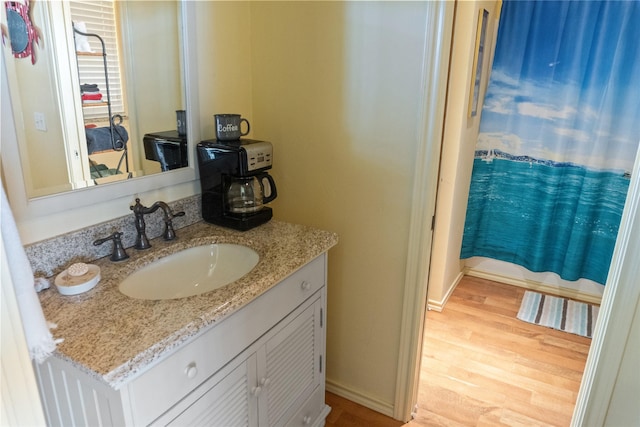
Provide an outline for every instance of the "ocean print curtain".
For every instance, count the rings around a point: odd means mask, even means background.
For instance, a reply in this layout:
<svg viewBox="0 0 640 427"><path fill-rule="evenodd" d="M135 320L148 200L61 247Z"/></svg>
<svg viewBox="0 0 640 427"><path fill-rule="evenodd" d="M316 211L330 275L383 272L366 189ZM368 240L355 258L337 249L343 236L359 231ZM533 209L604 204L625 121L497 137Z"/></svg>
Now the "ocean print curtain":
<svg viewBox="0 0 640 427"><path fill-rule="evenodd" d="M507 1L503 3L493 67L481 117L480 132L477 143L461 255L462 259L479 256L515 263L535 272L555 272L563 279L572 281L584 278L602 284L606 281L640 135L640 1Z"/></svg>

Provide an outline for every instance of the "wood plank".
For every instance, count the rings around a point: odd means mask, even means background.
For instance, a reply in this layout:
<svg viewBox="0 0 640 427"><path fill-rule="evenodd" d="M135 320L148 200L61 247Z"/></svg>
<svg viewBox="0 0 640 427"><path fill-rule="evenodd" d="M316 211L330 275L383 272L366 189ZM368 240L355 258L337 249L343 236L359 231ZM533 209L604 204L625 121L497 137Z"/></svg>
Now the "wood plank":
<svg viewBox="0 0 640 427"><path fill-rule="evenodd" d="M587 338L520 321L516 317L524 291L520 288L466 275L454 291L442 312L429 311L426 315L417 415L404 427L462 426L569 426L591 341ZM392 419L334 395L327 394L327 402L333 409L327 420L327 426L361 426L382 427L403 425Z"/></svg>
<svg viewBox="0 0 640 427"><path fill-rule="evenodd" d="M517 287L497 283L484 279L464 276L442 312L427 312L426 320L418 415L406 426L417 427L432 425L516 425L569 426L591 339L519 321L516 317L524 290Z"/></svg>
<svg viewBox="0 0 640 427"><path fill-rule="evenodd" d="M325 425L329 427L362 427L366 426L379 427L398 427L403 425L403 423L369 409L327 391L325 395L326 402L332 409L326 420Z"/></svg>

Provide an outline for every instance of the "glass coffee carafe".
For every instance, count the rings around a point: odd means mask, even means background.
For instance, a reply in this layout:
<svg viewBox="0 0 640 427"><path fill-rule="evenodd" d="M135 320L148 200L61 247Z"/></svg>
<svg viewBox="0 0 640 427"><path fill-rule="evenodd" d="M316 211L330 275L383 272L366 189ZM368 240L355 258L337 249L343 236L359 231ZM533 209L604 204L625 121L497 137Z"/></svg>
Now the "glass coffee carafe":
<svg viewBox="0 0 640 427"><path fill-rule="evenodd" d="M275 184L272 177L267 172L252 176L240 177L228 177L228 187L226 193L226 207L228 212L236 214L250 214L255 213L261 210L265 204L275 199L276 195Z"/></svg>

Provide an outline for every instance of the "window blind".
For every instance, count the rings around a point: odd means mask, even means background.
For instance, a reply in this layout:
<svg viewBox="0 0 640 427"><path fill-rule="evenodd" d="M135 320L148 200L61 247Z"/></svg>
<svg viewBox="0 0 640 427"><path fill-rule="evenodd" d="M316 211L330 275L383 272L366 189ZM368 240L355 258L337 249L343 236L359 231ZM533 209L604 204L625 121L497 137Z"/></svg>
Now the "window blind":
<svg viewBox="0 0 640 427"><path fill-rule="evenodd" d="M72 20L75 24L81 22L85 23L87 33L99 35L105 43L109 89L111 108L111 113L125 115L124 99L120 58L118 50L118 30L113 1L103 0L101 1L70 1L70 9ZM107 88L103 60L102 56L92 56L78 55L78 68L80 84L97 84L105 102L107 100ZM91 119L108 118L108 106L88 106L84 105L83 111L85 119ZM92 51L98 53L103 51L99 40L95 37L88 37L87 40Z"/></svg>

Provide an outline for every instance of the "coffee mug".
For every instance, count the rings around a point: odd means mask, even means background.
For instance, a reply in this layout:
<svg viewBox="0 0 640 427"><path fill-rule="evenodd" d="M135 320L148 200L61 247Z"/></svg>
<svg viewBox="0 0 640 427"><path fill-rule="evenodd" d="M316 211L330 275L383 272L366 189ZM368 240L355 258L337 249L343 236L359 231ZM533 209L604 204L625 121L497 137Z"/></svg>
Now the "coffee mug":
<svg viewBox="0 0 640 427"><path fill-rule="evenodd" d="M186 134L186 111L184 110L176 110L177 120L177 127L178 135L181 136L185 136Z"/></svg>
<svg viewBox="0 0 640 427"><path fill-rule="evenodd" d="M216 136L217 140L226 141L239 140L241 136L247 135L250 131L250 125L248 119L241 118L241 114L215 114ZM245 122L247 126L246 132L241 132L241 126L242 122Z"/></svg>

